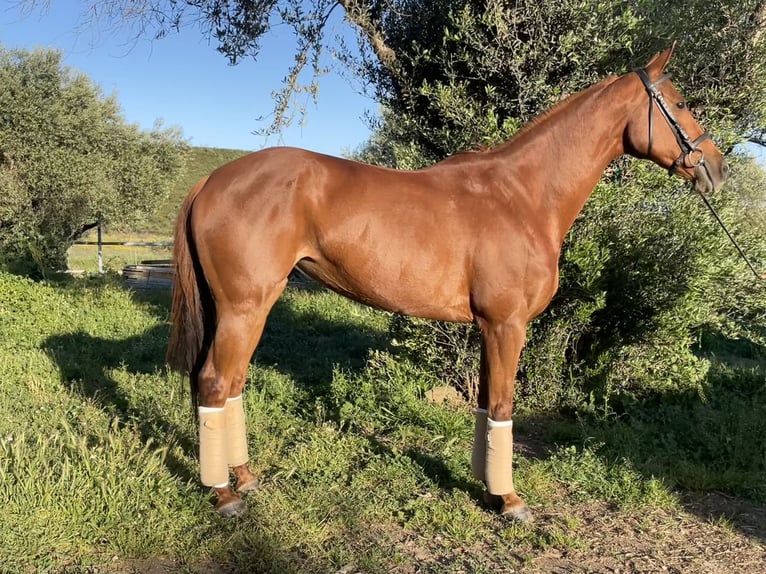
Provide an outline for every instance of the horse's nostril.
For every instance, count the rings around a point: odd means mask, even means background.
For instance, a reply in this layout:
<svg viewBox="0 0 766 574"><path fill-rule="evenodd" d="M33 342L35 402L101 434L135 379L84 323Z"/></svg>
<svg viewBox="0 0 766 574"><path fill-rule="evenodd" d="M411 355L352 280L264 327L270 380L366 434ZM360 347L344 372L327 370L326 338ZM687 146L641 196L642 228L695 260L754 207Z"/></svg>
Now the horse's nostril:
<svg viewBox="0 0 766 574"><path fill-rule="evenodd" d="M729 172L729 168L728 163L724 160L722 160L721 167L721 174L723 178L724 179L728 178Z"/></svg>

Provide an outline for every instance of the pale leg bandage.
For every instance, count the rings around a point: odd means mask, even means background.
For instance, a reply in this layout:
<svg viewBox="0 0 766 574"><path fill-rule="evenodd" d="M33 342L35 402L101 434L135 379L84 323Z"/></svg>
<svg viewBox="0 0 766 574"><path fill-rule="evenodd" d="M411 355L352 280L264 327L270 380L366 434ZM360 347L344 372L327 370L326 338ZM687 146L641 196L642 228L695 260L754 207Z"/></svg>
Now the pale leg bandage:
<svg viewBox="0 0 766 574"><path fill-rule="evenodd" d="M472 474L474 478L481 481L485 481L486 477L485 471L486 463L487 424L487 410L479 408L476 411L471 464Z"/></svg>
<svg viewBox="0 0 766 574"><path fill-rule="evenodd" d="M232 467L236 467L247 463L249 459L246 431L245 418L242 396L227 399L225 406L226 438L226 448L228 465Z"/></svg>
<svg viewBox="0 0 766 574"><path fill-rule="evenodd" d="M222 488L228 485L229 478L226 445L227 441L225 408L200 407L199 412L200 468L200 476L202 484L209 487Z"/></svg>
<svg viewBox="0 0 766 574"><path fill-rule="evenodd" d="M487 426L486 465L485 469L487 489L490 494L497 495L504 495L514 492L512 469L513 442L512 435L512 421L495 421L488 418Z"/></svg>

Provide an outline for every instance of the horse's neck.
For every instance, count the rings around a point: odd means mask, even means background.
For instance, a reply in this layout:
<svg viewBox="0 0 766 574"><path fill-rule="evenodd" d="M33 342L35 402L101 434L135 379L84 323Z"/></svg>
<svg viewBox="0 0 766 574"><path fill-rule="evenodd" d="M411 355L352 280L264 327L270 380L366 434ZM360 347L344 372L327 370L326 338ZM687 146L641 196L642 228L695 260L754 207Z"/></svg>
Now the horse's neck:
<svg viewBox="0 0 766 574"><path fill-rule="evenodd" d="M560 245L609 163L624 152L623 135L626 126L628 105L619 78L605 81L563 103L561 109L555 109L520 137L518 143L512 140L507 148L509 165L518 165L523 168L524 178L519 184L535 199L531 203L541 210L541 216L555 239Z"/></svg>

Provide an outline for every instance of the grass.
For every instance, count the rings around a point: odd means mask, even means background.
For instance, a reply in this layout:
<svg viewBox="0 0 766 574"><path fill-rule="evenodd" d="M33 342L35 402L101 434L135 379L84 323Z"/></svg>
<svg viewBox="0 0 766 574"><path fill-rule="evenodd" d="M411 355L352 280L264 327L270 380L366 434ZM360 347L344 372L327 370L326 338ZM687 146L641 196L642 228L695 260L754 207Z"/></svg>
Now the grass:
<svg viewBox="0 0 766 574"><path fill-rule="evenodd" d="M77 571L140 560L160 560L176 569L203 571L210 565L260 572L334 572L347 566L363 572L385 572L419 563L425 571L493 571L520 567L518 555L551 549L587 551L576 513L565 511L535 526L507 525L480 504L481 486L469 476L469 458L472 423L469 405L436 405L423 400L425 391L439 383L412 363L397 360L387 349L387 316L324 291L290 288L274 310L245 395L253 469L265 480L263 490L249 497L250 513L239 521L223 521L213 513L207 493L197 486L195 428L179 378L167 372L162 360L167 334L168 294L139 296L124 291L113 276L40 284L9 275L0 276L0 455L0 540L1 572ZM627 442L621 457L612 445L566 446L539 460L517 456L517 486L536 509L560 507L564 502L601 501L625 510L677 509L679 504L667 481L638 470L651 462L630 462L640 451ZM516 557L504 550L509 544L518 551ZM619 438L631 434L617 425Z"/></svg>
<svg viewBox="0 0 766 574"><path fill-rule="evenodd" d="M103 267L104 271L114 271L118 272L127 265L134 265L149 260L169 260L172 255L172 247L149 246L103 245L102 249ZM94 273L98 271L98 247L94 245L75 244L68 250L68 269L89 273ZM167 235L145 234L134 232L122 232L106 230L102 237L102 241L141 243L172 243L172 234ZM86 241L97 241L97 231L91 230L82 239Z"/></svg>
<svg viewBox="0 0 766 574"><path fill-rule="evenodd" d="M207 493L197 486L195 428L180 379L166 371L162 359L167 333L168 294L139 297L123 290L112 275L60 283L39 283L0 274L0 375L5 383L0 388L0 517L2 572L70 571L148 558L199 571L208 563L263 572L333 572L348 565L365 572L386 572L420 560L427 571L511 569L518 560L502 550L509 542L521 549L580 548L576 517L565 516L540 527L508 526L481 505L481 486L469 476L469 458L472 423L469 405L437 405L423 401L424 391L438 383L415 365L395 360L387 350L387 316L324 291L290 288L275 309L245 395L253 469L264 478L264 489L249 498L250 513L240 521L222 521L212 511ZM658 482L647 481L628 464L611 464L596 451L569 448L546 460L518 458L518 486L536 507L558 506L565 492L600 500L627 500L634 506L664 507L675 504L673 495Z"/></svg>
<svg viewBox="0 0 766 574"><path fill-rule="evenodd" d="M595 440L604 442L606 450L616 457L630 457L643 475L662 477L668 485L694 491L716 490L766 503L766 443L760 438L766 436L766 360L761 359L743 367L717 362L709 373L702 397L695 393L656 400L627 409L621 418L606 425L592 425L587 430Z"/></svg>

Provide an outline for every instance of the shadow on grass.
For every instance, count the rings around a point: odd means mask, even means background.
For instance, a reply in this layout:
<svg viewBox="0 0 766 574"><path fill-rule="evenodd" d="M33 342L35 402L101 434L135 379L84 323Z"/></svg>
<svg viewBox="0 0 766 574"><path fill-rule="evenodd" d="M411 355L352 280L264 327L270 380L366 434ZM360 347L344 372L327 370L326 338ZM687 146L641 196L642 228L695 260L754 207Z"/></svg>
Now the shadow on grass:
<svg viewBox="0 0 766 574"><path fill-rule="evenodd" d="M163 324L136 336L119 340L95 337L83 331L50 337L44 344L44 348L57 364L63 381L69 388L101 404L123 420L137 421L146 438L161 439L169 433L180 438L182 448L188 452L194 452L196 439L156 414L151 398L153 389L133 400L108 373L113 369L122 368L133 374L152 374L165 367L164 355L168 339L169 327ZM279 371L289 376L313 398L326 396L335 368L353 372L363 368L370 350L385 346L385 334L350 323L329 321L316 310L299 311L280 298L270 313L265 332L253 359L260 364L273 365ZM156 291L131 292L134 299L164 322L169 317L170 297L168 292ZM188 402L188 391L179 395L179 402ZM315 289L298 286L296 290Z"/></svg>
<svg viewBox="0 0 766 574"><path fill-rule="evenodd" d="M160 402L151 399L158 392L156 388L125 390L110 374L113 369L120 368L134 375L152 375L163 367L162 350L167 338L168 330L166 326L158 326L136 336L118 340L96 337L86 332L79 332L53 336L45 341L44 348L57 364L62 381L65 386L100 405L110 416L117 417L122 424L130 422L137 425L143 441L154 440L156 444L166 445L169 440L176 442L185 452L192 452L195 447L189 428L171 420L161 411ZM170 450L166 463L171 472L185 481L195 478L185 464L173 457Z"/></svg>
<svg viewBox="0 0 766 574"><path fill-rule="evenodd" d="M589 441L604 444L599 453L613 460L626 460L644 477L660 478L668 485L678 489L683 506L689 512L714 523L724 520L746 535L766 542L766 401L766 348L749 341L733 341L708 333L711 338L703 348L716 348L716 354L706 354L712 364L701 392L692 392L657 395L637 405L629 406L615 419L599 424L586 422L576 434Z"/></svg>
<svg viewBox="0 0 766 574"><path fill-rule="evenodd" d="M335 369L355 373L359 372L365 367L370 351L385 348L389 345L386 333L345 320L339 321L330 321L317 309L298 309L281 298L271 311L260 343L255 353L255 362L260 365L273 365L278 371L291 377L313 399L325 397L328 393ZM297 282L288 289L295 293L313 293L323 290L312 283Z"/></svg>
<svg viewBox="0 0 766 574"><path fill-rule="evenodd" d="M469 481L455 477L453 471L444 462L442 458L414 449L409 449L403 452L409 458L423 469L424 474L431 480L441 488L447 490L457 490L465 492L480 506L483 504L484 487L475 481Z"/></svg>
<svg viewBox="0 0 766 574"><path fill-rule="evenodd" d="M98 404L111 416L136 425L144 442L152 441L156 445L166 445L170 439L193 460L197 459L196 425L192 422L187 389L177 390L178 409L188 412L188 416L168 413L155 397L171 390L152 388L140 389L141 380L132 388L126 389L112 373L116 368L155 382L159 379L149 377L165 369L164 355L168 339L169 327L165 322L169 315L170 300L168 292L133 292L134 299L164 323L138 335L117 340L95 336L82 331L49 337L42 346L58 367L62 381L67 388ZM361 327L351 322L329 321L316 310L298 310L282 298L273 309L255 359L260 364L273 364L277 370L293 378L313 401L327 395L335 367L351 372L364 367L370 349L383 347L386 337L378 331ZM211 506L210 529L231 531L233 542L213 553L214 564L191 565L191 571L236 572L244 563L243 571L276 572L280 573L326 571L328 564L308 565L299 548L286 548L268 533L257 527L258 517L251 514L246 522L224 521L214 514ZM194 483L198 481L196 465L190 466L188 461L174 458L170 449L166 461L169 471L182 480ZM242 525L253 523L252 532L241 534ZM259 385L258 380L248 384Z"/></svg>
<svg viewBox="0 0 766 574"><path fill-rule="evenodd" d="M387 334L349 321L330 321L317 309L298 309L282 296L271 310L260 342L251 360L257 364L274 366L276 370L290 377L314 398L326 396L335 368L353 373L362 369L371 350L387 348L388 342ZM158 319L165 321L169 320L170 294L166 291L136 291L131 293L136 301L149 308ZM298 277L287 287L290 293L306 294L323 292L324 288L309 280ZM167 343L167 334L161 345L163 354ZM249 380L250 384L259 382Z"/></svg>

